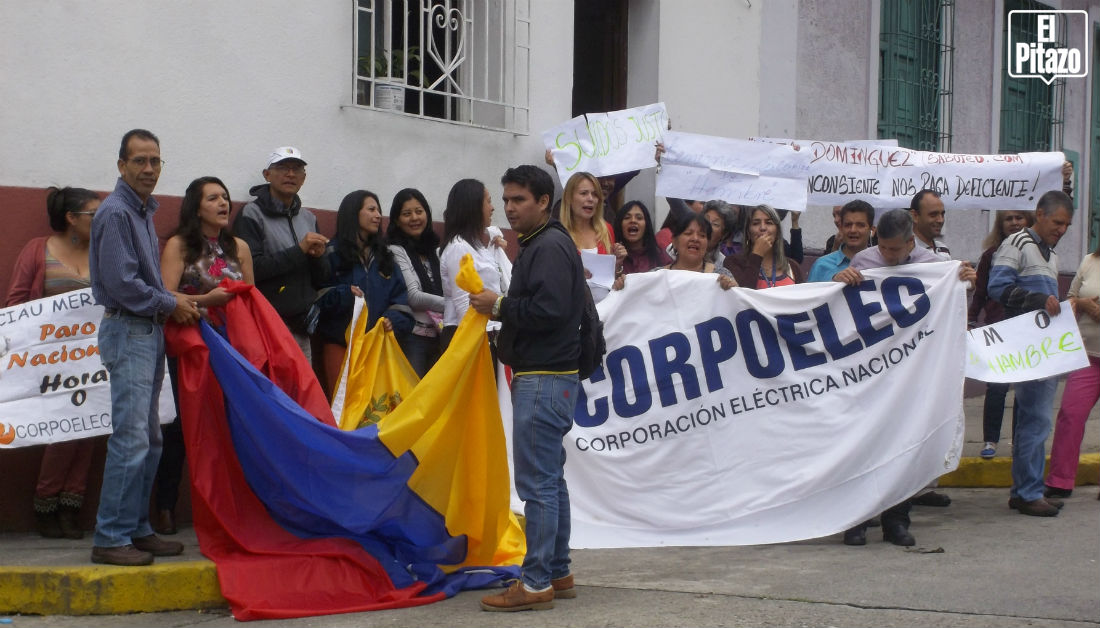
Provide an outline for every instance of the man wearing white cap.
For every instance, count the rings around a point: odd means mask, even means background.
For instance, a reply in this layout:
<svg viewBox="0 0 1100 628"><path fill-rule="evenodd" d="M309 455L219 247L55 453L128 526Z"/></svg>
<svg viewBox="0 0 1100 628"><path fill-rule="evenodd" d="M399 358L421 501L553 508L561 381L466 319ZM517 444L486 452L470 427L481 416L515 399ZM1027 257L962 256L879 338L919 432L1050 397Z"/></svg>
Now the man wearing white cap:
<svg viewBox="0 0 1100 628"><path fill-rule="evenodd" d="M243 208L234 223L234 233L247 242L252 252L256 285L284 320L308 360L312 360L309 337L316 319L311 310L317 295L316 287L326 280L328 271L323 254L328 239L318 233L316 216L308 210L303 208L298 193L306 178L306 162L297 148L286 146L275 149L267 158L267 164L262 173L267 183L255 186L249 190L255 198Z"/></svg>

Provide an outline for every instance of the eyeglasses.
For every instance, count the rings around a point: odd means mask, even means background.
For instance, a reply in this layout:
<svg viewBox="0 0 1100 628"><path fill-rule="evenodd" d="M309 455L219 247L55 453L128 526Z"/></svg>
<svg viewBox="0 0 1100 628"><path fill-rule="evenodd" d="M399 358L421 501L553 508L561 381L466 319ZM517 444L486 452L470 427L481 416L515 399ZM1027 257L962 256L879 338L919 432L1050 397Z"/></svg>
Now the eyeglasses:
<svg viewBox="0 0 1100 628"><path fill-rule="evenodd" d="M156 157L150 158L142 156L140 157L135 157L128 160L128 162L138 167L143 169L148 165L152 166L155 170L160 168L167 163L160 158Z"/></svg>
<svg viewBox="0 0 1100 628"><path fill-rule="evenodd" d="M270 165L269 169L272 170L290 172L294 174L301 174L305 173L305 165L298 163L293 164L278 163Z"/></svg>
<svg viewBox="0 0 1100 628"><path fill-rule="evenodd" d="M96 211L71 211L73 212L68 212L75 215L85 215L94 216L96 213Z"/></svg>

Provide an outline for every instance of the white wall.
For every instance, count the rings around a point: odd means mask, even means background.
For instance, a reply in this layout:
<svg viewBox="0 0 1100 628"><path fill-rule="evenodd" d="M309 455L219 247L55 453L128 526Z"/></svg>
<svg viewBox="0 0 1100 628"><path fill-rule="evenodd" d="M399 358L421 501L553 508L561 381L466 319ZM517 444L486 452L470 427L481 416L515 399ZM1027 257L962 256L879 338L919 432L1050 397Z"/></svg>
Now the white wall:
<svg viewBox="0 0 1100 628"><path fill-rule="evenodd" d="M759 122L760 61L761 11L743 0L634 0L629 4L628 71L628 107L663 101L667 106L673 130L727 137L742 138L757 134ZM627 189L627 199L638 199L650 206L658 226L668 212L667 202L654 196L653 172L643 172Z"/></svg>
<svg viewBox="0 0 1100 628"><path fill-rule="evenodd" d="M627 107L643 106L659 101L658 83L654 79L660 60L660 24L661 0L631 0L628 7L627 60ZM625 189L624 200L640 200L648 206L658 226L667 212L667 206L662 199L658 205L655 195L655 169L648 169L640 172Z"/></svg>
<svg viewBox="0 0 1100 628"><path fill-rule="evenodd" d="M659 18L660 55L657 73L658 97L667 104L673 130L737 138L744 138L757 133L760 115L757 95L760 91L761 10L758 4L751 6L743 0L693 0L688 3L675 0L662 0Z"/></svg>
<svg viewBox="0 0 1100 628"><path fill-rule="evenodd" d="M351 106L354 2L306 2L263 0L136 3L42 2L35 0L6 0L0 21L0 90L4 95L4 114L0 118L0 139L9 150L0 151L0 185L37 187L61 183L106 190L114 187L118 143L124 131L144 127L159 135L166 165L156 193L181 196L190 179L211 173L225 180L234 199L246 200L248 187L259 183L267 152L285 143L299 147L310 164L301 196L307 206L334 209L345 194L360 187L376 191L386 204L398 189L411 185L424 191L440 219L449 186L462 177L485 180L495 198L499 196L499 178L507 167L521 163L543 164L539 131L569 118L572 77L572 1L532 1L530 135L515 135ZM496 211L495 222L506 224L502 211Z"/></svg>

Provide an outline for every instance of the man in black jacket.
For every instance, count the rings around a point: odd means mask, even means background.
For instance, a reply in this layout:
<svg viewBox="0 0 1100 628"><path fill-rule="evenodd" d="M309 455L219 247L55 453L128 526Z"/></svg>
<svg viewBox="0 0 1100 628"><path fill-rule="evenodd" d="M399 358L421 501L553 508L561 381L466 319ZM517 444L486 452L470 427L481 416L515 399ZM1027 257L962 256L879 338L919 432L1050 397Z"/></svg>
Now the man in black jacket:
<svg viewBox="0 0 1100 628"><path fill-rule="evenodd" d="M514 264L507 297L487 290L469 296L471 307L502 322L500 358L513 369L513 454L517 495L525 501L527 552L523 563L521 580L502 593L484 597L480 606L489 612L552 609L555 598L575 598L569 558L570 515L569 497L564 475L565 450L562 441L572 425L578 389L579 328L585 301L585 280L581 261L571 237L548 213L554 186L549 174L534 166L527 165L509 169L503 177L505 212L512 228L520 234L521 251Z"/></svg>
<svg viewBox="0 0 1100 628"><path fill-rule="evenodd" d="M328 269L323 256L327 239L318 233L316 216L303 207L298 194L306 178L305 163L299 150L289 146L275 149L268 157L267 167L261 172L268 183L255 186L249 190L255 198L243 208L234 223L234 233L247 242L252 253L256 285L286 323L308 360L312 360L309 335L309 311L317 296L316 287L326 279Z"/></svg>

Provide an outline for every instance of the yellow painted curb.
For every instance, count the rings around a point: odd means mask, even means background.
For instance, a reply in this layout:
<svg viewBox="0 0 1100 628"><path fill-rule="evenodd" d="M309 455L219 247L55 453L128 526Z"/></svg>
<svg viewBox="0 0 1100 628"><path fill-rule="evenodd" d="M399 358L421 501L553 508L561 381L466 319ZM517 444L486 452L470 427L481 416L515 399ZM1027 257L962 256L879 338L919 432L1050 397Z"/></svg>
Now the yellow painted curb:
<svg viewBox="0 0 1100 628"><path fill-rule="evenodd" d="M989 488L1007 488L1012 486L1011 457L999 457L989 460L971 457L961 458L959 466L956 470L939 478L939 486L944 487ZM1082 454L1080 458L1077 475L1077 485L1096 485L1100 476L1100 454ZM1049 456L1047 462L1049 467Z"/></svg>
<svg viewBox="0 0 1100 628"><path fill-rule="evenodd" d="M87 566L53 567L0 567L0 612L48 615L74 615L115 614L223 607L229 605L221 595L214 564L209 561L166 562L143 567Z"/></svg>

